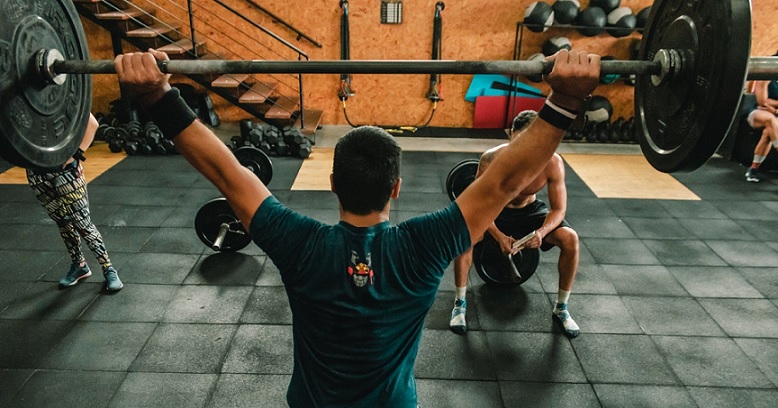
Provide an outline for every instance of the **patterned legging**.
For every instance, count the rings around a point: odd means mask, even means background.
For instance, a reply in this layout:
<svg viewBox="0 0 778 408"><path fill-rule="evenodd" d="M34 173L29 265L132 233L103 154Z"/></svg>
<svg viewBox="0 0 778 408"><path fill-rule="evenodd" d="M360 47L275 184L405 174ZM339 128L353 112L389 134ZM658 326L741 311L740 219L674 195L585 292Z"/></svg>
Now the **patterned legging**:
<svg viewBox="0 0 778 408"><path fill-rule="evenodd" d="M112 265L101 235L91 220L85 176L80 162L76 160L64 169L52 172L40 173L27 169L27 176L29 184L38 200L58 226L61 235L74 264L80 264L86 261L81 249L82 236L104 270Z"/></svg>

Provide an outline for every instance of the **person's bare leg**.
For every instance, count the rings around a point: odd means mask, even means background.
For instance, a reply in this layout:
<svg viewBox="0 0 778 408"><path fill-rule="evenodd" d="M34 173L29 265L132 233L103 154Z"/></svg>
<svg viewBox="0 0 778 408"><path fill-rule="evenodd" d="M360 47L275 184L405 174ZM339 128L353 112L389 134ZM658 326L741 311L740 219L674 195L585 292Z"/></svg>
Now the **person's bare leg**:
<svg viewBox="0 0 778 408"><path fill-rule="evenodd" d="M577 337L580 333L580 328L571 316L568 310L568 304L569 298L578 268L579 258L579 242L577 233L572 229L568 227L559 227L543 239L560 248L560 256L558 262L559 283L558 288L557 300L553 311L553 315L561 325L564 332L568 337L572 338Z"/></svg>
<svg viewBox="0 0 778 408"><path fill-rule="evenodd" d="M465 317L466 313L466 292L468 276L472 263L472 248L471 248L454 260L455 284L456 289L454 306L452 310L450 322L450 329L457 334L462 334L466 332L467 326Z"/></svg>

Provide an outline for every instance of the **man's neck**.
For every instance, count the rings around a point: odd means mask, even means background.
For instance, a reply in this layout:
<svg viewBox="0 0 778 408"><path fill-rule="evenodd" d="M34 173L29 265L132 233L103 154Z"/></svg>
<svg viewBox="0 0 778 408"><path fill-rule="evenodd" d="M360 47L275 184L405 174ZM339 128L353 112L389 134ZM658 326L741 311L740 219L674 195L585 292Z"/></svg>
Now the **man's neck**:
<svg viewBox="0 0 778 408"><path fill-rule="evenodd" d="M374 211L366 215L358 215L341 209L340 214L340 220L356 227L370 227L384 222L389 221L389 206L387 205L383 211Z"/></svg>

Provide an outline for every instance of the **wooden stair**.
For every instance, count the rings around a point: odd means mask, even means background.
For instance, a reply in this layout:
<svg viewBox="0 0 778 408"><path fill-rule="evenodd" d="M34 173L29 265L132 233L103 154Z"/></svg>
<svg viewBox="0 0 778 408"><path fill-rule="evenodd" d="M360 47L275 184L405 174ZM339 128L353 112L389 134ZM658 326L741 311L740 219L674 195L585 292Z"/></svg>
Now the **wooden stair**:
<svg viewBox="0 0 778 408"><path fill-rule="evenodd" d="M287 120L291 119L293 113L298 110L300 101L299 96L295 95L296 96L282 96L278 97L271 108L264 114L267 119L272 119Z"/></svg>
<svg viewBox="0 0 778 408"><path fill-rule="evenodd" d="M239 103L254 104L264 104L268 99L274 95L275 90L278 86L278 82L259 82L255 84L239 98Z"/></svg>
<svg viewBox="0 0 778 408"><path fill-rule="evenodd" d="M125 1L121 1L107 2L103 0L71 0L75 3L79 3L91 11L95 14L99 14L112 12L116 11L117 8L123 10L128 8L131 6Z"/></svg>
<svg viewBox="0 0 778 408"><path fill-rule="evenodd" d="M315 135L316 130L320 127L323 114L323 110L313 110L305 109L302 114L300 118L297 119L293 127L300 129L300 133L304 135ZM304 126L303 128L302 123L301 118L304 118Z"/></svg>
<svg viewBox="0 0 778 408"><path fill-rule="evenodd" d="M158 23L148 27L143 27L132 30L126 32L127 37L143 39L153 48L157 48L178 40L182 38L179 31L181 25L177 23L166 23L158 22Z"/></svg>
<svg viewBox="0 0 778 408"><path fill-rule="evenodd" d="M135 8L130 9L114 10L102 13L95 13L95 18L99 20L115 21L118 27L125 32L146 26L151 26L154 22L154 17L156 13L156 8L147 9Z"/></svg>
<svg viewBox="0 0 778 408"><path fill-rule="evenodd" d="M171 59L180 58L190 55L202 55L208 53L204 42L197 41L196 46L196 51L191 39L185 38L158 48L156 50L167 53Z"/></svg>

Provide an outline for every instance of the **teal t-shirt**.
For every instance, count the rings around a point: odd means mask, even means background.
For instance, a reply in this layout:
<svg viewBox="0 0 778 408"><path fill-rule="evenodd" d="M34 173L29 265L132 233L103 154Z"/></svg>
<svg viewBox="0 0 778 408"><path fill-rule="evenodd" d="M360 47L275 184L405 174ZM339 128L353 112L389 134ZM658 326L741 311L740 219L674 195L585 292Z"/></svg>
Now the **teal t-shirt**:
<svg viewBox="0 0 778 408"><path fill-rule="evenodd" d="M768 85L768 98L778 100L778 81L774 80L772 80Z"/></svg>
<svg viewBox="0 0 778 408"><path fill-rule="evenodd" d="M250 233L254 241L278 267L285 286L293 316L294 368L287 395L290 407L417 407L414 365L426 316L433 303L445 269L454 258L470 247L469 233L464 219L456 203L436 212L412 218L397 225L387 222L363 229L344 223L328 225L296 213L271 197L263 202L251 221Z"/></svg>

